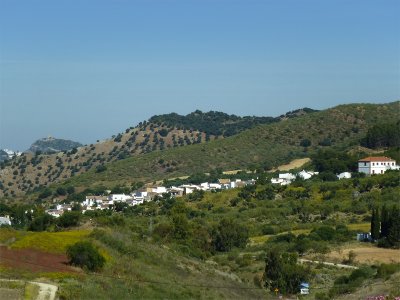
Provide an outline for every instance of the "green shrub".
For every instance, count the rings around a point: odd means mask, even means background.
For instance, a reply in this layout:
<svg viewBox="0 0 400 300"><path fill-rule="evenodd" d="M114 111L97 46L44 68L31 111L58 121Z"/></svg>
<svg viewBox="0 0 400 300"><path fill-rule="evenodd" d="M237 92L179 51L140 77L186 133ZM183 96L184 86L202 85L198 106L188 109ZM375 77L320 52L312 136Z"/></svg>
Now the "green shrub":
<svg viewBox="0 0 400 300"><path fill-rule="evenodd" d="M398 264L382 264L378 267L376 277L378 278L382 278L386 279L391 275L397 272L400 272L400 264L396 263Z"/></svg>
<svg viewBox="0 0 400 300"><path fill-rule="evenodd" d="M105 263L105 259L99 252L92 244L91 242L85 241L75 243L67 248L67 255L71 264L81 267L86 268L91 271L98 271L103 267Z"/></svg>

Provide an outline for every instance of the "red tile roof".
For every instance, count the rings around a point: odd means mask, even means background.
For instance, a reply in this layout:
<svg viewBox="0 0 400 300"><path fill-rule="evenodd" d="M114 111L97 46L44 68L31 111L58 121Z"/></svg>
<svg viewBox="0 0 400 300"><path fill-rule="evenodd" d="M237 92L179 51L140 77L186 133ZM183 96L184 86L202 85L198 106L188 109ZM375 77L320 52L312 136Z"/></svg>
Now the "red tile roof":
<svg viewBox="0 0 400 300"><path fill-rule="evenodd" d="M389 161L392 162L396 161L388 157L382 156L380 157L367 157L360 160L358 161L363 162L387 162Z"/></svg>

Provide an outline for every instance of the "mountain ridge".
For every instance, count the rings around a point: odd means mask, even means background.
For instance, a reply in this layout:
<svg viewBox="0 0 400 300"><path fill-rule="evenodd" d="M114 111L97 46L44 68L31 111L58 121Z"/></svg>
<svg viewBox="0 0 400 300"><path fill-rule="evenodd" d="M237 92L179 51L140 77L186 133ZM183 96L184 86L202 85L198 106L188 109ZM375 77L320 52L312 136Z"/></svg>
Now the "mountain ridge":
<svg viewBox="0 0 400 300"><path fill-rule="evenodd" d="M324 147L346 147L357 144L365 134L368 128L377 123L383 118L398 118L399 101L386 104L351 104L339 106L330 109L283 120L284 121L260 125L230 137L212 136L206 141L206 133L183 129L170 128L164 124L158 124L143 122L136 127L127 129L125 133L94 145L87 145L76 150L55 155L42 155L19 159L1 170L0 177L2 184L1 192L6 196L21 195L26 192L31 192L39 188L67 180L67 184L78 186L102 184L112 185L132 182L142 180L151 181L203 172L216 168L221 168L226 170L248 168L253 165L267 169L307 155L311 152ZM106 142L111 151L102 156L100 152ZM302 146L304 140L309 140L310 146L306 147ZM23 165L29 165L29 172L23 172ZM164 136L158 133L163 129L168 133ZM97 170L97 165L103 167Z"/></svg>

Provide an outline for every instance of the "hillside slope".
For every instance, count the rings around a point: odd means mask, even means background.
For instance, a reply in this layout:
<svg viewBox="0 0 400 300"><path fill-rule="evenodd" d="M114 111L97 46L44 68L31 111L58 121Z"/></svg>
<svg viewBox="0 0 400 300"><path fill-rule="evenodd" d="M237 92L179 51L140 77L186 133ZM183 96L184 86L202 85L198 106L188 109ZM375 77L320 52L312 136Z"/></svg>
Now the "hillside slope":
<svg viewBox="0 0 400 300"><path fill-rule="evenodd" d="M137 158L133 157L109 164L103 172L90 171L85 174L67 180L66 184L78 187L86 187L101 184L108 186L113 186L117 184L131 184L136 181L151 181L208 171L218 167L225 170L247 168L252 165L267 168L276 166L289 161L294 158L304 157L311 152L324 147L335 147L345 149L353 145L357 145L359 141L366 133L368 128L381 121L399 118L399 101L384 105L362 104L344 105L316 113L307 115L273 124L263 125L222 140L217 140L204 144L191 145L159 152L150 153ZM307 138L311 144L306 150L301 144Z"/></svg>
<svg viewBox="0 0 400 300"><path fill-rule="evenodd" d="M0 196L19 196L25 193L34 191L50 184L55 183L100 167L111 162L122 160L128 157L141 156L146 153L208 142L216 139L235 134L260 124L276 122L314 112L314 110L305 108L293 111L276 118L268 117L241 117L218 112L211 112L205 113L197 111L185 116L174 114L155 116L148 121L141 122L135 127L131 127L109 139L89 145L82 146L68 141L50 138L37 141L32 145L30 153L25 153L20 157L0 164ZM165 165L165 170L172 171L175 166ZM54 154L40 154L40 152L59 152Z"/></svg>
<svg viewBox="0 0 400 300"><path fill-rule="evenodd" d="M26 154L7 163L0 172L0 197L20 196L27 192L31 192L48 185L70 179L66 183L79 187L90 185L105 184L109 186L140 181L151 181L203 172L216 168L221 168L225 170L240 169L259 166L267 169L307 155L314 150L324 147L347 147L351 145L357 145L370 127L383 121L399 119L399 101L387 104L357 104L343 105L330 109L309 114L296 114L295 118L281 116L281 121L258 126L227 138L220 136L212 136L207 133L180 127L170 127L162 122L154 123L144 122L108 140L85 146L69 152L52 155L34 155ZM304 141L307 141L308 148L304 148ZM107 168L96 168L103 165Z"/></svg>

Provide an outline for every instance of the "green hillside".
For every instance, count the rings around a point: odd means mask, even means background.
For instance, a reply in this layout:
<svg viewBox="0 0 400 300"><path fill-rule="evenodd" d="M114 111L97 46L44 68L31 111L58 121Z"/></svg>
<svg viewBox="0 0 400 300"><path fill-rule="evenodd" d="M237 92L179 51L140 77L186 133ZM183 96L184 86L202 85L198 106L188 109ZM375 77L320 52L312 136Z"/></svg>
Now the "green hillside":
<svg viewBox="0 0 400 300"><path fill-rule="evenodd" d="M273 124L262 125L229 138L214 141L204 144L200 144L150 153L139 157L133 157L112 163L107 165L107 169L102 172L89 171L88 173L72 178L65 182L69 185L86 187L100 184L111 185L144 181L151 181L203 172L218 168L229 170L261 166L266 169L282 164L296 158L308 156L317 149L332 147L343 149L358 145L361 138L366 135L368 128L383 121L399 119L399 101L384 105L366 104L354 104L341 106ZM307 139L309 147L302 146Z"/></svg>
<svg viewBox="0 0 400 300"><path fill-rule="evenodd" d="M53 183L57 183L90 170L104 169L104 165L130 157L137 157L148 153L195 144L200 144L233 135L261 124L276 122L314 112L311 108L305 108L289 112L279 117L242 117L213 111L205 113L198 111L182 116L175 113L155 116L148 121L141 122L135 127L128 128L123 132L117 134L108 139L92 144L83 146L74 142L51 138L39 140L33 144L29 151L16 158L2 162L0 162L0 196L15 197L43 188Z"/></svg>

